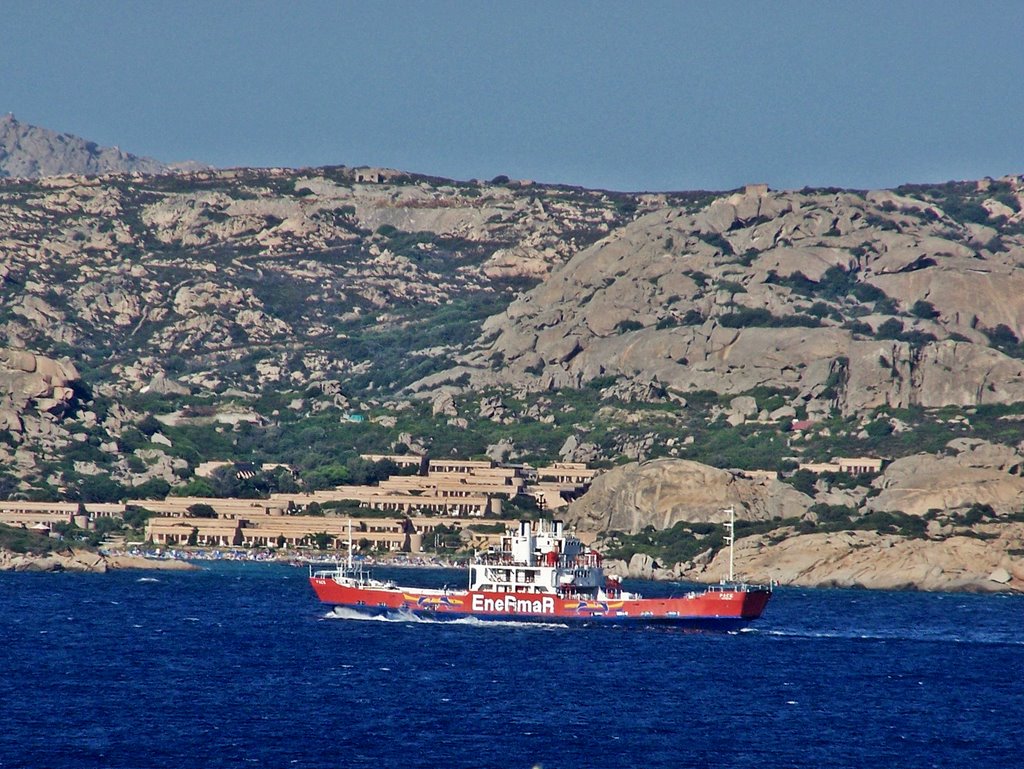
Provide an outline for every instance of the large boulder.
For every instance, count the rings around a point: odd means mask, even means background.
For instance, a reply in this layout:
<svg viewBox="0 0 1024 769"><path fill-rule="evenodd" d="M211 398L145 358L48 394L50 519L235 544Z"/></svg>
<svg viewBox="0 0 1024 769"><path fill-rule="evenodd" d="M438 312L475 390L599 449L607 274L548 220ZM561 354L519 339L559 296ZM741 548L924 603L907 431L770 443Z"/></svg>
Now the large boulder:
<svg viewBox="0 0 1024 769"><path fill-rule="evenodd" d="M964 509L976 504L988 504L998 513L1018 512L1024 505L1024 479L1019 474L1024 458L1011 448L978 440L958 439L947 444L952 455L942 456L919 454L901 458L892 462L874 482L877 495L868 499L867 508L871 510L898 511L913 515L923 515L931 510L949 510Z"/></svg>
<svg viewBox="0 0 1024 769"><path fill-rule="evenodd" d="M584 536L612 530L635 534L650 524L658 529L668 529L678 521L697 522L721 522L727 519L726 507L734 507L738 518L748 520L765 520L802 515L813 502L809 497L778 481L756 481L693 461L673 459L658 459L641 463L633 463L616 468L597 477L588 492L569 506L565 519Z"/></svg>
<svg viewBox="0 0 1024 769"><path fill-rule="evenodd" d="M70 361L59 361L25 351L0 348L0 410L3 414L3 422L9 428L16 427L25 411L46 412L59 415L72 403L75 396L73 386L79 379L78 371Z"/></svg>

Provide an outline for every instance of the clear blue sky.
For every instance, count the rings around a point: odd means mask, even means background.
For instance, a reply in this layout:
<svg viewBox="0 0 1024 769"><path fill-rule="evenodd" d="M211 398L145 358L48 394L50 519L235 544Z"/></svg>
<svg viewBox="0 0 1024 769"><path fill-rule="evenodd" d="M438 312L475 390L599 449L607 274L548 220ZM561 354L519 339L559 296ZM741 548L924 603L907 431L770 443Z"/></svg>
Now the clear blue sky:
<svg viewBox="0 0 1024 769"><path fill-rule="evenodd" d="M760 180L779 188L819 185L870 187L1024 172L1024 2L535 2L148 2L5 0L0 29L0 113L164 160L196 159L218 165L379 165L457 178L515 177L625 190L725 189Z"/></svg>

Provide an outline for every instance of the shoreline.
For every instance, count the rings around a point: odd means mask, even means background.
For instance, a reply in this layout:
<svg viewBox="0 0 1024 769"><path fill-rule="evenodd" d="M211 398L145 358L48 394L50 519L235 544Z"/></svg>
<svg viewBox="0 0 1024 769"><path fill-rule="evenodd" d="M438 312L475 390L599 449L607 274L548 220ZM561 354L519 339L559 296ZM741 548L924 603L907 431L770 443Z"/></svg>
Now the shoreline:
<svg viewBox="0 0 1024 769"><path fill-rule="evenodd" d="M273 551L263 550L251 551L233 548L198 548L193 550L184 548L132 548L106 549L101 548L101 552L108 557L124 557L141 558L158 562L181 561L186 562L231 561L265 563L277 563L293 565L318 564L333 564L345 560L344 554L327 555L322 551ZM399 554L397 555L356 557L355 560L367 565L406 568L466 568L468 560L450 560L439 556Z"/></svg>
<svg viewBox="0 0 1024 769"><path fill-rule="evenodd" d="M202 569L204 562L230 561L235 562L281 564L297 567L320 564L333 564L345 559L340 554L327 556L323 551L297 551L281 552L199 548L149 549L130 547L95 551L67 548L46 554L22 554L0 549L0 572L101 573L124 570L196 571ZM964 575L946 575L946 580L899 578L886 572L870 575L861 570L856 576L840 573L787 575L789 579L767 574L755 567L748 578L755 582L773 581L777 586L818 589L839 588L877 591L970 593L1016 595L1024 593L1017 584L997 583L984 577L964 579ZM717 584L720 580L709 578L717 569L697 569L655 568L632 569L633 564L612 561L606 564L610 571L632 579L693 584ZM366 565L393 568L466 569L468 561L451 560L437 556L400 555L368 556L358 559Z"/></svg>

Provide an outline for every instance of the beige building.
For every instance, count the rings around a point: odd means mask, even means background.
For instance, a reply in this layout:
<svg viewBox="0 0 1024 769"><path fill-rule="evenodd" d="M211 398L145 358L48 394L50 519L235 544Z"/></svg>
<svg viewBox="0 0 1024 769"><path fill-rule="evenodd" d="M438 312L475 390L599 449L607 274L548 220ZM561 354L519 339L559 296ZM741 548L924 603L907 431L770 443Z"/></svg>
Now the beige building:
<svg viewBox="0 0 1024 769"><path fill-rule="evenodd" d="M147 522L146 537L157 545L171 547L187 545L193 536L196 545L211 547L311 547L317 534L328 534L328 549L347 549L350 522L352 539L355 546L363 542L374 548L399 552L422 553L424 541L430 542L438 526L454 527L464 532L463 538L474 547L481 548L500 543L501 534L473 532L465 519L436 517L394 518L351 518L339 516L319 516L294 515L290 516L264 516L247 519L235 518L152 518Z"/></svg>
<svg viewBox="0 0 1024 769"><path fill-rule="evenodd" d="M878 474L881 470L883 460L878 458L858 457L849 458L839 457L834 457L831 462L823 463L799 463L799 469L818 474L828 472L844 472L852 475L869 474Z"/></svg>
<svg viewBox="0 0 1024 769"><path fill-rule="evenodd" d="M428 463L428 473L454 473L462 475L470 475L476 472L493 470L495 466L493 462L488 460L435 459L431 459Z"/></svg>
<svg viewBox="0 0 1024 769"><path fill-rule="evenodd" d="M208 505L216 511L219 517L228 518L245 517L258 514L263 515L285 515L287 505L272 500L252 499L168 496L165 500L147 500L140 503L145 508L165 517L187 517L189 508L198 504Z"/></svg>
<svg viewBox="0 0 1024 769"><path fill-rule="evenodd" d="M425 462L424 458L416 454L397 455L372 454L362 454L361 458L367 461L372 462L390 461L401 469L414 469L419 470Z"/></svg>
<svg viewBox="0 0 1024 769"><path fill-rule="evenodd" d="M83 529L93 528L95 519L104 517L123 518L127 505L121 504L83 503L84 514L80 514L79 502L33 502L21 500L0 500L0 524L18 528L35 528L41 532L43 526L49 530L59 524L73 523Z"/></svg>
<svg viewBox="0 0 1024 769"><path fill-rule="evenodd" d="M556 462L549 466L536 468L538 481L549 481L566 484L589 485L599 471L595 469L588 468L585 463L573 462Z"/></svg>

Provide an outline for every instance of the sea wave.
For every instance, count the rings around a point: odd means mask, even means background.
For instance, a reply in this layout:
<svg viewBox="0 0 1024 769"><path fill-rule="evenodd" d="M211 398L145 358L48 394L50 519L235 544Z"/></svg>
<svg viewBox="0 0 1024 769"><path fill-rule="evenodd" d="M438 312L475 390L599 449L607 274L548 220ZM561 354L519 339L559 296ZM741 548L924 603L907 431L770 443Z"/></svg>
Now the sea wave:
<svg viewBox="0 0 1024 769"><path fill-rule="evenodd" d="M915 633L902 629L890 633L864 632L854 629L839 631L820 631L793 629L785 630L754 627L740 628L739 633L791 639L814 640L822 639L833 640L859 640L889 642L893 641L1004 646L1024 646L1024 639L1007 638L989 634L959 635L954 636L925 633Z"/></svg>

